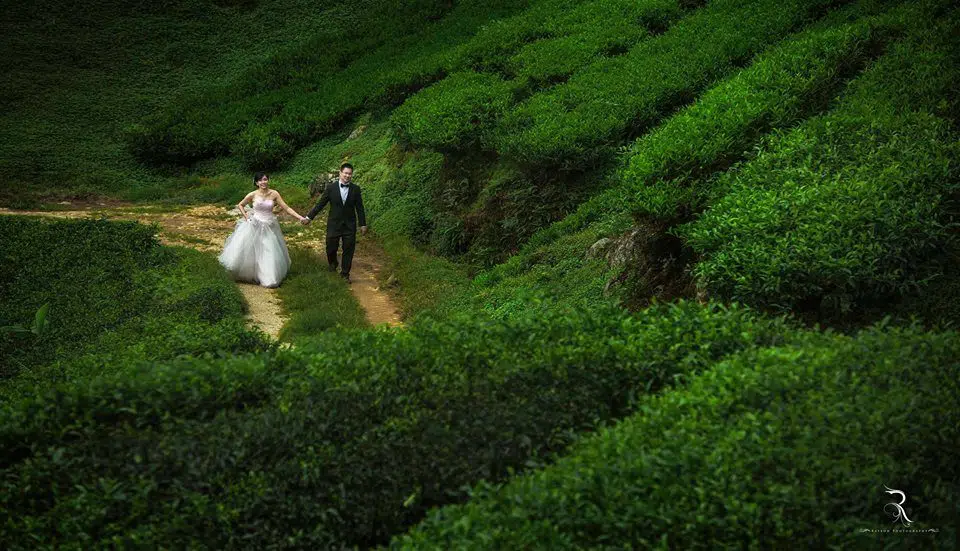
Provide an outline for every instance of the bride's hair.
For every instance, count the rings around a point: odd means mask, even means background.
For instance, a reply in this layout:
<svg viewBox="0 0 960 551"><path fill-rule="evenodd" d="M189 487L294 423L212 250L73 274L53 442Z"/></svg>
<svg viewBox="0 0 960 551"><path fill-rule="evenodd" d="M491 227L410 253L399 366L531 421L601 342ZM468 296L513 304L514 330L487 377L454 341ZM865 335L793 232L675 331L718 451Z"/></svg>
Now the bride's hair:
<svg viewBox="0 0 960 551"><path fill-rule="evenodd" d="M255 186L259 180L265 177L268 177L267 173L263 172L256 172L253 178L253 179Z"/></svg>

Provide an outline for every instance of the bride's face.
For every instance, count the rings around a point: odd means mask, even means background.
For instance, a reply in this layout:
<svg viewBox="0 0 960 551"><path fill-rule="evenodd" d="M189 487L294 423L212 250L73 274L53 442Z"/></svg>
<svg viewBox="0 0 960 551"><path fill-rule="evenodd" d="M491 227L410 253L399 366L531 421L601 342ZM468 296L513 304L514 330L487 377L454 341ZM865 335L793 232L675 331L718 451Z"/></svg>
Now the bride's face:
<svg viewBox="0 0 960 551"><path fill-rule="evenodd" d="M260 190L264 190L268 189L269 185L269 181L268 177L265 176L256 182L257 185Z"/></svg>

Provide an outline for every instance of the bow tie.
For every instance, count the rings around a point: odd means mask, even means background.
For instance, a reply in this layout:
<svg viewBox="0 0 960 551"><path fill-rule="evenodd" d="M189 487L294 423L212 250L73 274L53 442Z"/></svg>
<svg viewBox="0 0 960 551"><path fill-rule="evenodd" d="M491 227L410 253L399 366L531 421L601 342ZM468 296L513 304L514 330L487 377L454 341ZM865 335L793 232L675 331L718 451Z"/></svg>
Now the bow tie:
<svg viewBox="0 0 960 551"><path fill-rule="evenodd" d="M349 187L349 184L342 183L341 182L340 187L344 188Z"/></svg>

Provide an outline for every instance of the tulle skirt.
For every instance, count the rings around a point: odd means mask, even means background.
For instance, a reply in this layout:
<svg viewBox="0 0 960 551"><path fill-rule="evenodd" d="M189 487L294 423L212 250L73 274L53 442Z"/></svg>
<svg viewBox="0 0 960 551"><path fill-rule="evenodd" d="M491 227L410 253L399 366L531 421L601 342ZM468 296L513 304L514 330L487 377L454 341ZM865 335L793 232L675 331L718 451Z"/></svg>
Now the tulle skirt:
<svg viewBox="0 0 960 551"><path fill-rule="evenodd" d="M220 263L229 271L235 280L260 284L265 287L277 287L286 275L291 263L288 250L276 217L265 220L251 215L248 221L239 219L233 233L226 239L224 249L219 258Z"/></svg>

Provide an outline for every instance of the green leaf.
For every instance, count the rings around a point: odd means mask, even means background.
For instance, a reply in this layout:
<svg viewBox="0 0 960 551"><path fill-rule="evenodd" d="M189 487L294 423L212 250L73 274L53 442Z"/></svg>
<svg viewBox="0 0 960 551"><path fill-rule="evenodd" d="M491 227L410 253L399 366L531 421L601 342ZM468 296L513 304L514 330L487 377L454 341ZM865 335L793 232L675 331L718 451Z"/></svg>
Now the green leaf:
<svg viewBox="0 0 960 551"><path fill-rule="evenodd" d="M36 313L33 325L30 331L36 336L40 336L47 330L49 323L47 316L50 304L46 303L38 309Z"/></svg>

